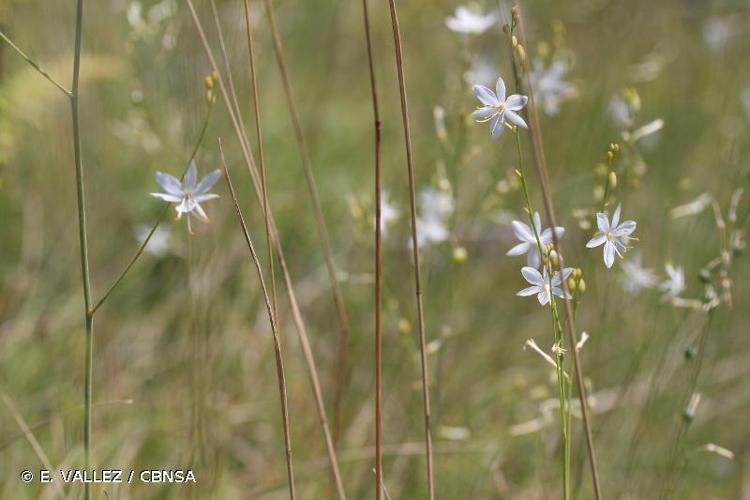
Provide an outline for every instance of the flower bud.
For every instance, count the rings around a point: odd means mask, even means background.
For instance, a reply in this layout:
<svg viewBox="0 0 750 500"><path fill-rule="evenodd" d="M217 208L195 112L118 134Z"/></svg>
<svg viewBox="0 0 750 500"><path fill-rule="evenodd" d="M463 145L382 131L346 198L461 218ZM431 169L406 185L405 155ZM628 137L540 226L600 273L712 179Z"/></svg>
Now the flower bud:
<svg viewBox="0 0 750 500"><path fill-rule="evenodd" d="M468 253L466 249L461 246L457 246L453 251L453 259L455 263L460 264L464 263L468 257Z"/></svg>
<svg viewBox="0 0 750 500"><path fill-rule="evenodd" d="M612 171L609 173L608 180L609 185L611 188L615 188L617 184L617 177L616 172Z"/></svg>
<svg viewBox="0 0 750 500"><path fill-rule="evenodd" d="M580 279L577 286L579 291L582 293L586 291L586 284L584 280L582 279Z"/></svg>
<svg viewBox="0 0 750 500"><path fill-rule="evenodd" d="M569 291L573 292L576 290L576 286L577 286L576 280L571 277L567 281L567 286Z"/></svg>

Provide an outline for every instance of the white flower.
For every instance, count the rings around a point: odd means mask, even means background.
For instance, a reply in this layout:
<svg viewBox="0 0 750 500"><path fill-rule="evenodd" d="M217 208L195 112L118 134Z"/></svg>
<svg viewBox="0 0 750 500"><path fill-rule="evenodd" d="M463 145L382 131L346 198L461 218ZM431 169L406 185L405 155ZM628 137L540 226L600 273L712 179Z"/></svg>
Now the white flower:
<svg viewBox="0 0 750 500"><path fill-rule="evenodd" d="M704 22L703 28L703 37L706 44L712 51L718 51L723 49L728 43L730 39L734 34L734 28L729 20L717 17L713 17Z"/></svg>
<svg viewBox="0 0 750 500"><path fill-rule="evenodd" d="M624 98L620 95L616 93L610 100L608 104L608 112L613 120L620 125L629 125L633 120L635 112Z"/></svg>
<svg viewBox="0 0 750 500"><path fill-rule="evenodd" d="M479 11L472 10L464 6L458 6L453 16L446 18L445 24L451 30L455 32L467 34L481 34L497 23L498 19L497 13L493 12L485 14Z"/></svg>
<svg viewBox="0 0 750 500"><path fill-rule="evenodd" d="M381 212L380 225L381 233L384 237L386 235L388 226L399 217L399 210L390 202L390 198L388 192L384 191L381 194L381 205L380 203Z"/></svg>
<svg viewBox="0 0 750 500"><path fill-rule="evenodd" d="M539 268L541 263L541 256L539 250L539 246L533 229L528 225L522 222L514 220L511 224L514 234L521 242L509 250L506 254L508 256L515 256L527 254L527 265L534 268ZM535 212L533 217L534 221L534 225L538 231L540 243L543 248L554 241L551 227L543 230L542 231L541 220L539 213ZM565 230L563 227L556 227L555 232L558 239L563 237Z"/></svg>
<svg viewBox="0 0 750 500"><path fill-rule="evenodd" d="M530 75L532 86L535 92L535 97L541 104L545 113L551 116L555 115L559 112L560 104L565 100L575 96L576 90L572 84L563 80L569 69L567 64L561 60L555 61L546 69L544 63L539 59L535 59L532 64L532 71Z"/></svg>
<svg viewBox="0 0 750 500"><path fill-rule="evenodd" d="M642 267L641 262L641 256L639 252L635 252L633 256L628 259L623 261L622 266L623 275L622 276L622 285L624 290L631 294L637 294L641 289L654 287L657 283L657 279L653 271Z"/></svg>
<svg viewBox="0 0 750 500"><path fill-rule="evenodd" d="M160 226L158 226L154 231L145 248L146 251L156 256L162 256L166 254L169 248L170 230ZM151 227L144 225L140 225L136 228L135 233L136 239L143 245L152 229Z"/></svg>
<svg viewBox="0 0 750 500"><path fill-rule="evenodd" d="M670 300L676 297L686 289L684 271L681 267L674 267L671 263L667 263L665 268L668 278L661 283L658 287L664 292L663 299L666 300Z"/></svg>
<svg viewBox="0 0 750 500"><path fill-rule="evenodd" d="M543 273L532 267L527 266L522 268L521 273L528 283L532 285L516 293L519 296L530 296L536 294L538 300L541 305L545 305L550 302L551 294L563 298L565 297L561 284L563 279L568 279L574 268L565 268L561 280L560 272L555 272L551 280L549 280L547 268L543 268Z"/></svg>
<svg viewBox="0 0 750 500"><path fill-rule="evenodd" d="M528 128L526 123L517 112L527 105L528 97L516 94L506 97L506 91L505 84L502 78L498 78L495 92L483 85L474 85L473 90L476 96L481 102L484 105L475 110L472 114L476 121L481 123L490 122L490 130L493 140L499 138L503 131L503 126L511 127L513 124L523 128Z"/></svg>
<svg viewBox="0 0 750 500"><path fill-rule="evenodd" d="M636 230L636 222L629 220L619 223L621 208L619 204L613 215L611 223L606 213L597 213L597 224L599 231L586 245L590 249L604 244L603 254L604 262L607 268L611 268L614 262L615 253L622 258L624 253L628 248L627 244L632 238L630 235Z"/></svg>
<svg viewBox="0 0 750 500"><path fill-rule="evenodd" d="M195 214L200 219L205 222L209 220L200 203L220 196L208 192L214 185L221 175L221 170L217 169L205 176L201 181L197 183L197 164L192 160L182 182L174 176L160 172L156 172L156 180L165 191L165 193L150 193L155 197L171 203L176 203L177 219L180 219L183 214L187 214L188 229L192 232L191 223L191 214Z"/></svg>
<svg viewBox="0 0 750 500"><path fill-rule="evenodd" d="M470 69L464 72L464 81L469 84L479 83L481 84L490 83L494 81L498 72L496 65L491 58L485 56L481 56L473 62Z"/></svg>
<svg viewBox="0 0 750 500"><path fill-rule="evenodd" d="M434 243L439 243L447 240L450 234L447 223L448 218L453 214L455 208L453 198L449 192L432 188L425 188L420 194L421 216L417 218L418 238L417 237L419 247Z"/></svg>

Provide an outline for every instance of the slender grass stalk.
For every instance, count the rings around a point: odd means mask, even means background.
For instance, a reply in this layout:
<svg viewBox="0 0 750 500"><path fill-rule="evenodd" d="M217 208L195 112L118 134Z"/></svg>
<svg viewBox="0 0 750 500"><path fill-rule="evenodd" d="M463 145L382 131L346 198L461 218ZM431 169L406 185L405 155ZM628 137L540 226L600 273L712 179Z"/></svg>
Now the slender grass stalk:
<svg viewBox="0 0 750 500"><path fill-rule="evenodd" d="M310 157L295 100L288 71L288 67L271 0L264 0L268 21L269 28L271 32L274 50L282 81L284 91L304 172L306 182L313 206L313 213L331 286L332 293L339 324L339 340L335 381L334 406L334 443L338 443L340 433L342 414L342 404L348 378L348 348L350 333L350 325L345 305L338 281L338 274L333 255L328 228L323 211Z"/></svg>
<svg viewBox="0 0 750 500"><path fill-rule="evenodd" d="M273 310L275 318L279 321L273 249L270 225L268 217L268 206L267 175L265 159L263 134L262 130L259 92L257 80L255 46L253 40L251 14L249 0L244 0L244 9L249 61L249 70L253 93L253 104L258 146L258 157L262 187L262 201L266 235L267 253Z"/></svg>
<svg viewBox="0 0 750 500"><path fill-rule="evenodd" d="M434 499L434 484L429 381L426 351L426 340L423 301L423 291L421 285L420 258L418 242L418 232L416 214L416 198L415 175L413 165L411 135L408 107L408 102L406 93L401 35L395 0L389 0L389 6L391 18L397 69L406 155L409 189L412 245L414 266L414 274L417 308L422 380L427 477L428 496L430 500Z"/></svg>
<svg viewBox="0 0 750 500"><path fill-rule="evenodd" d="M165 205L143 241L139 246L133 256L128 263L102 296L95 304L92 309L92 314L96 312L101 307L111 294L121 283L138 259L141 257L153 235L169 211L170 205ZM203 141L210 119L213 106L213 101L209 100L206 115L197 140L187 162L181 178L183 180L190 163L195 157Z"/></svg>
<svg viewBox="0 0 750 500"><path fill-rule="evenodd" d="M53 470L52 464L29 426L14 404L12 400L4 391L0 390L0 396L19 427L42 464L49 471ZM53 487L59 497L64 498L66 494L59 482L53 482Z"/></svg>
<svg viewBox="0 0 750 500"><path fill-rule="evenodd" d="M84 176L82 157L82 146L79 107L79 93L83 11L83 0L77 0L76 9L76 18L72 89L70 95L76 181L80 254L83 288L85 323L85 368L84 405L84 468L89 470L91 463L93 400L93 361L94 338L91 284L88 253L87 230L85 207ZM91 483L87 482L84 485L84 499L91 499Z"/></svg>
<svg viewBox="0 0 750 500"><path fill-rule="evenodd" d="M542 189L543 199L548 221L551 227L557 227L557 222L549 182L549 178L540 125L532 87L528 76L530 72L527 57L517 62L513 51L514 64L513 65L519 89L525 88L529 98L529 103L526 115L529 121L533 156L536 169ZM602 496L595 451L589 418L588 400L579 353L575 347L577 343L577 336L574 316L568 290L567 280L562 280L562 286L565 296L563 300L565 316L565 325L572 353L581 412L587 447L592 477L592 485L596 499L601 500ZM516 29L519 43L525 48L526 44L523 23L518 0L513 0L514 17L517 21ZM558 268L561 273L564 268L564 262L562 249L556 232L552 230L553 244L558 256ZM520 73L519 69L523 69L524 79Z"/></svg>
<svg viewBox="0 0 750 500"><path fill-rule="evenodd" d="M9 38L0 30L0 38L4 41L21 57L42 76L46 79L61 91L69 98L73 98L73 93L61 84L51 76L24 52Z"/></svg>
<svg viewBox="0 0 750 500"><path fill-rule="evenodd" d="M271 234L288 295L292 317L304 355L312 388L318 414L324 437L328 457L336 485L337 492L340 499L346 498L339 469L338 461L329 425L324 403L316 365L306 328L299 307L291 278L272 213L270 202L268 206L267 216L271 229ZM227 88L218 70L217 64L192 0L186 0L194 24L202 46L212 68L218 76L219 88L228 111L231 123L238 140L243 158L253 183L257 198L262 203L262 193L260 177L251 152L247 146L247 141L243 134L236 114L232 106Z"/></svg>
<svg viewBox="0 0 750 500"><path fill-rule="evenodd" d="M273 337L280 399L285 446L289 493L292 500L296 498L292 454L287 394L280 337L275 313L269 297L261 266L239 204L226 163L220 139L219 146L222 164L234 207L236 212L257 273L266 306Z"/></svg>
<svg viewBox="0 0 750 500"><path fill-rule="evenodd" d="M383 477L382 452L382 331L382 226L382 198L381 159L381 125L373 57L370 22L367 0L362 0L364 29L368 61L368 70L370 83L374 125L374 169L375 201L375 284L375 389L375 461L376 499L382 500L385 489Z"/></svg>

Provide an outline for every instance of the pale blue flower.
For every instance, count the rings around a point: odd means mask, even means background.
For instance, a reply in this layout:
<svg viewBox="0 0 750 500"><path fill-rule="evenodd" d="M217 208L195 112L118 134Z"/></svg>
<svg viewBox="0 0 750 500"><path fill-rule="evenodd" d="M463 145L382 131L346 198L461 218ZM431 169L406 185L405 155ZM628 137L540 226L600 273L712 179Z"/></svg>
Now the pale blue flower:
<svg viewBox="0 0 750 500"><path fill-rule="evenodd" d="M541 59L535 59L532 63L532 70L530 76L535 98L540 104L546 114L552 116L558 114L562 102L576 95L575 85L563 80L569 70L568 64L561 60L554 61L546 68Z"/></svg>
<svg viewBox="0 0 750 500"><path fill-rule="evenodd" d="M550 302L552 295L562 298L566 298L562 286L562 279L567 279L568 279L574 268L565 268L561 276L560 272L555 272L551 280L549 278L546 266L541 274L537 269L527 266L520 269L525 280L532 285L517 292L517 296L526 296L537 295L538 302L543 306ZM571 298L568 293L567 298Z"/></svg>
<svg viewBox="0 0 750 500"><path fill-rule="evenodd" d="M623 261L621 266L623 273L621 282L624 290L632 295L636 294L641 290L647 288L653 288L657 283L657 278L651 269L644 268L641 263L641 256L639 252L635 252L631 257Z"/></svg>
<svg viewBox="0 0 750 500"><path fill-rule="evenodd" d="M505 126L511 127L513 125L524 128L529 128L518 112L525 107L528 101L528 97L516 94L511 95L506 98L506 89L505 84L502 78L498 78L496 86L495 92L483 85L474 85L473 90L476 96L483 105L474 111L472 114L476 121L481 123L489 122L491 135L493 140L499 138L502 133Z"/></svg>
<svg viewBox="0 0 750 500"><path fill-rule="evenodd" d="M620 223L621 204L615 211L610 222L607 214L602 212L596 214L599 232L585 245L589 248L592 248L604 245L603 252L603 256L604 262L607 268L611 268L614 262L614 258L616 253L621 259L628 248L629 241L633 239L630 235L636 230L636 222L629 220Z"/></svg>
<svg viewBox="0 0 750 500"><path fill-rule="evenodd" d="M183 181L181 181L172 175L160 172L156 172L156 180L166 193L150 193L155 197L171 203L176 203L177 219L181 218L183 214L187 214L188 229L192 232L191 223L191 214L195 214L200 219L205 222L209 220L200 203L212 199L218 198L218 194L208 193L221 176L221 170L217 169L207 175L198 182L197 177L197 166L194 160L189 165Z"/></svg>
<svg viewBox="0 0 750 500"><path fill-rule="evenodd" d="M510 249L506 254L508 256L517 256L527 254L527 265L534 268L539 268L541 264L541 255L539 251L539 246L533 229L527 224L523 222L514 220L511 224L512 229L517 239L521 242ZM539 235L539 242L544 249L549 244L554 242L553 234L551 228L542 229L540 216L538 212L535 212L533 218L535 227ZM563 227L556 227L555 232L558 239L563 237L565 230Z"/></svg>
<svg viewBox="0 0 750 500"><path fill-rule="evenodd" d="M668 278L661 283L659 287L664 293L663 300L670 300L675 298L681 294L686 288L684 271L682 267L674 267L671 263L667 263L665 268Z"/></svg>

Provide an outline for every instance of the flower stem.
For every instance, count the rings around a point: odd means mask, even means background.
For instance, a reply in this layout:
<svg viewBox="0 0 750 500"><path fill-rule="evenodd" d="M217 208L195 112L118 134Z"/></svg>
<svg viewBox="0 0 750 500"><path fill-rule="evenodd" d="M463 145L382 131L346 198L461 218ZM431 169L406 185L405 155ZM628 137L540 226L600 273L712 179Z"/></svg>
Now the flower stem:
<svg viewBox="0 0 750 500"><path fill-rule="evenodd" d="M61 91L69 98L73 98L73 93L53 78L24 52L9 38L0 30L0 38L4 41L21 57L34 69L41 75Z"/></svg>

